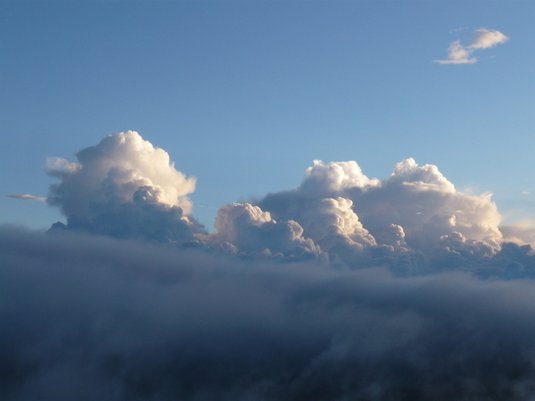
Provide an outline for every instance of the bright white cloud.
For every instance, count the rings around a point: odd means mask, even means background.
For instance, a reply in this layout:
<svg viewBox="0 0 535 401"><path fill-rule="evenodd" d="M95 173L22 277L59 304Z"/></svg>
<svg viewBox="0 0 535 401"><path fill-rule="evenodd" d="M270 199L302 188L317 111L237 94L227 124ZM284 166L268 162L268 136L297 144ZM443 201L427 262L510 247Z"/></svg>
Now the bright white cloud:
<svg viewBox="0 0 535 401"><path fill-rule="evenodd" d="M315 161L306 171L302 182L296 189L270 194L255 202L224 205L218 212L213 233L207 234L189 213L192 205L187 196L195 189L195 180L176 170L167 153L144 140L138 133L130 131L109 136L96 145L78 152L75 164L61 158L49 159L45 170L61 181L51 187L48 202L61 208L67 219L66 228L125 238L194 245L252 258L275 258L281 260L298 260L329 257L351 267L368 266L372 263L401 267L404 272L418 273L423 265L450 263L452 258L462 265L467 259L480 261L498 254L504 241L526 242L527 231L507 227L505 240L500 229L501 216L489 193L475 194L457 189L434 164L419 165L412 157L395 164L391 175L382 180L366 176L356 161L329 162Z"/></svg>
<svg viewBox="0 0 535 401"><path fill-rule="evenodd" d="M47 173L60 179L60 183L52 186L48 198L50 204L59 206L68 219L68 225L93 231L124 237L148 237L156 239L164 238L177 240L189 231L189 226L195 225L193 220L186 216L190 213L192 205L187 195L194 191L196 179L185 175L176 169L167 152L151 144L134 131L129 131L107 136L99 144L81 150L77 155L78 163L72 163L60 158L48 159L45 169Z"/></svg>
<svg viewBox="0 0 535 401"><path fill-rule="evenodd" d="M52 203L59 203L67 213L82 212L90 208L92 204L112 201L119 202L133 202L134 194L141 188L150 188L155 201L164 205L181 207L186 214L191 211L191 203L186 196L194 191L196 179L187 177L175 168L167 152L154 146L133 130L105 137L98 145L86 148L77 154L78 163L72 163L60 158L49 158L46 165L46 173L63 179L60 184L52 188L50 199Z"/></svg>
<svg viewBox="0 0 535 401"><path fill-rule="evenodd" d="M499 31L495 30L491 30L484 28L477 29L474 37L471 43L465 46L458 40L451 43L448 48L448 55L446 59L435 60L436 63L441 64L452 64L456 65L467 64L474 64L479 60L472 55L476 51L490 48L508 41L509 39L506 35Z"/></svg>
<svg viewBox="0 0 535 401"><path fill-rule="evenodd" d="M300 219L306 232L306 235L311 238L323 248L330 251L342 241L358 250L362 250L363 248L376 245L375 239L363 226L353 208L353 200L342 197L336 197L334 198L325 198L311 203L309 207L303 211Z"/></svg>
<svg viewBox="0 0 535 401"><path fill-rule="evenodd" d="M357 252L385 247L392 250L403 251L409 249L418 252L431 254L438 249L456 249L463 245L473 248L478 246L482 247L481 253L491 254L499 249L502 237L499 227L501 217L489 194L474 195L460 191L433 165L418 165L414 159L407 159L397 163L391 176L382 181L367 178L355 162L314 163L307 171L303 184L295 190L271 194L260 200L259 205L263 210L270 212L274 219L295 220L304 228L304 236L311 238L327 252L340 252L340 242L344 243L346 255L348 246ZM359 179L347 180L347 170L341 166L352 166L351 171L358 172Z"/></svg>
<svg viewBox="0 0 535 401"><path fill-rule="evenodd" d="M339 191L351 187L360 187L364 188L379 185L378 179L370 179L362 173L360 166L354 161L333 162L325 163L320 160L314 160L312 166L306 169L306 177L301 185L301 189L306 192L309 191L316 192L328 192Z"/></svg>
<svg viewBox="0 0 535 401"><path fill-rule="evenodd" d="M215 224L215 233L208 237L209 242L222 245L224 249L229 249L235 253L244 253L251 255L278 256L292 259L301 259L319 255L321 252L311 239L303 237L303 228L294 220L278 222L272 218L270 213L263 211L260 207L247 203L234 203L222 207L218 212Z"/></svg>
<svg viewBox="0 0 535 401"><path fill-rule="evenodd" d="M393 223L403 227L407 243L413 247L425 249L436 246L442 237L457 231L470 240L481 241L498 250L502 238L498 228L501 218L490 194L474 195L456 190L453 184L433 165L420 166L412 159L407 159L397 164L392 175L377 188L360 194L356 193L357 212L368 229L373 233L377 229L382 231Z"/></svg>

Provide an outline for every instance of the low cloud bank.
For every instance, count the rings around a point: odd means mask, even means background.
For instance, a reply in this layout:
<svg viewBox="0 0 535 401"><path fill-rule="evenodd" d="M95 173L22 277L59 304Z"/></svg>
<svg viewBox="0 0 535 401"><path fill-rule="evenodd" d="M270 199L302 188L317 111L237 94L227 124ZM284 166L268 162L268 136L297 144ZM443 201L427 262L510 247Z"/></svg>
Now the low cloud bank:
<svg viewBox="0 0 535 401"><path fill-rule="evenodd" d="M173 247L71 233L43 234L5 227L0 228L0 253L3 257L0 272L0 317L4 323L0 336L0 399L9 400L101 399L106 400L395 400L527 400L535 397L535 283L530 280L481 279L461 272L439 273L422 277L398 278L383 268L341 270L329 262L278 263L210 254L203 249L180 250Z"/></svg>

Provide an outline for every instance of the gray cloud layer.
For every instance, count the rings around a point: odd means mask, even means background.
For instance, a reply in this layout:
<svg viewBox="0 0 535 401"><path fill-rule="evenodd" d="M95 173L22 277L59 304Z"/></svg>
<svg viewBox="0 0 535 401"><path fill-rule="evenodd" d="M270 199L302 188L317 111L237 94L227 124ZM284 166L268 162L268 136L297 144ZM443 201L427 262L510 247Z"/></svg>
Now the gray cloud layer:
<svg viewBox="0 0 535 401"><path fill-rule="evenodd" d="M186 250L73 233L39 234L5 227L0 229L0 252L3 262L0 271L0 317L3 324L0 337L0 398L7 401L75 399L86 400L336 400L529 400L535 396L535 284L530 280L480 279L464 273L450 273L398 279L383 268L341 270L326 262L273 263L213 255L201 249Z"/></svg>

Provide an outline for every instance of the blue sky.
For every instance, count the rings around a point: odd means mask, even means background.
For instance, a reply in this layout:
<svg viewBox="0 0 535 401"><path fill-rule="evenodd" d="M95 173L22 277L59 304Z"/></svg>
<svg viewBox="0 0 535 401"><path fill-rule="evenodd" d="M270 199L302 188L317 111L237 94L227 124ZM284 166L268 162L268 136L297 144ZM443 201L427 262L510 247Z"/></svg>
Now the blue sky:
<svg viewBox="0 0 535 401"><path fill-rule="evenodd" d="M502 214L509 219L533 217L535 186L532 176L535 116L535 31L533 27L535 3L510 1L332 2L113 2L5 2L0 3L0 127L3 139L0 154L3 195L22 193L46 195L52 180L42 172L47 156L61 156L73 160L75 151L96 143L105 135L130 129L138 131L148 140L169 152L178 170L198 178L193 214L209 227L218 208L222 204L297 186L312 160L356 160L368 176L385 178L400 159L413 156L418 162L436 164L457 187L493 192ZM511 38L507 43L479 52L476 65L440 65L432 62L446 57L448 44L456 40L468 42L475 28L497 29ZM62 218L56 210L42 203L0 197L0 221L42 227Z"/></svg>

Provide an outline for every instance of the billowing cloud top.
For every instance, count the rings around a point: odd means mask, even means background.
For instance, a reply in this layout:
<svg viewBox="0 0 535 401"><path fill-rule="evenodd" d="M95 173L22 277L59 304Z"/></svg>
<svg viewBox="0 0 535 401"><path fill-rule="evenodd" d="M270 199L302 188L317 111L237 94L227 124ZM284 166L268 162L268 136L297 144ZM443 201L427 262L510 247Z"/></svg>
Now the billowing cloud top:
<svg viewBox="0 0 535 401"><path fill-rule="evenodd" d="M408 250L431 255L439 249L448 249L452 251L451 238L457 238L456 245L464 249L469 246L472 252L491 255L499 249L502 238L499 228L500 215L489 194L475 195L456 190L453 184L433 165L419 165L411 158L396 164L392 175L383 181L366 177L355 162L315 162L313 166L306 170L306 176L302 184L294 190L269 194L258 202L258 206L272 215L277 220L294 220L303 227L303 235L312 239L326 252L344 257L350 264L359 264L353 260L362 256L362 251L374 253L381 249L399 252Z"/></svg>
<svg viewBox="0 0 535 401"><path fill-rule="evenodd" d="M192 225L192 219L187 217L191 210L191 203L187 196L195 190L195 178L189 178L175 168L167 152L154 146L133 130L105 137L99 144L84 149L77 153L78 162L72 163L60 158L52 158L47 161L46 170L49 174L60 179L61 183L51 186L48 202L52 205L59 206L68 219L68 225L92 231L127 237L134 236L149 236L157 238L167 238L171 231L173 236L179 235L177 230L187 234L187 225Z"/></svg>
<svg viewBox="0 0 535 401"><path fill-rule="evenodd" d="M306 169L306 177L301 186L302 191L319 192L330 192L342 190L346 188L357 187L363 188L378 185L379 181L375 179L370 179L362 173L360 166L354 161L325 163L320 160L315 160L312 166Z"/></svg>
<svg viewBox="0 0 535 401"><path fill-rule="evenodd" d="M271 217L270 213L262 211L259 207L248 203L240 204L236 203L222 207L219 211L215 223L215 231L208 241L212 243L218 243L222 241L235 252L243 252L257 256L274 256L296 258L310 257L321 254L319 250L312 240L303 237L303 228L296 222L292 220L279 223Z"/></svg>
<svg viewBox="0 0 535 401"><path fill-rule="evenodd" d="M326 257L336 260L351 268L359 268L372 262L397 267L401 262L415 272L427 271L438 252L479 263L485 258L491 258L500 250L503 239L499 226L501 217L489 193L473 194L458 190L433 164L420 165L411 157L396 164L391 175L385 179L369 178L355 161L323 162L317 159L306 171L302 183L293 190L272 193L254 201L223 206L218 212L214 232L208 234L189 213L192 206L187 196L195 189L195 180L176 170L167 153L151 144L134 131L107 136L100 143L79 152L75 163L62 159L49 159L46 172L60 179L60 183L51 187L48 203L60 206L67 219L67 226L58 224L53 229L66 228L113 236L174 243L178 245L194 244L215 251L256 258L272 258L287 260L322 259ZM514 237L508 230L508 238Z"/></svg>
<svg viewBox="0 0 535 401"><path fill-rule="evenodd" d="M182 173L176 170L167 152L154 146L134 131L128 131L119 134L107 136L98 145L86 148L77 154L78 163L71 163L61 158L52 158L47 161L46 170L50 175L62 178L62 183L54 187L49 199L51 203L61 205L65 213L77 213L77 209L86 209L94 202L131 202L139 188L148 188L155 201L163 205L181 207L185 213L190 213L192 203L185 197L195 190L195 178L188 178Z"/></svg>

